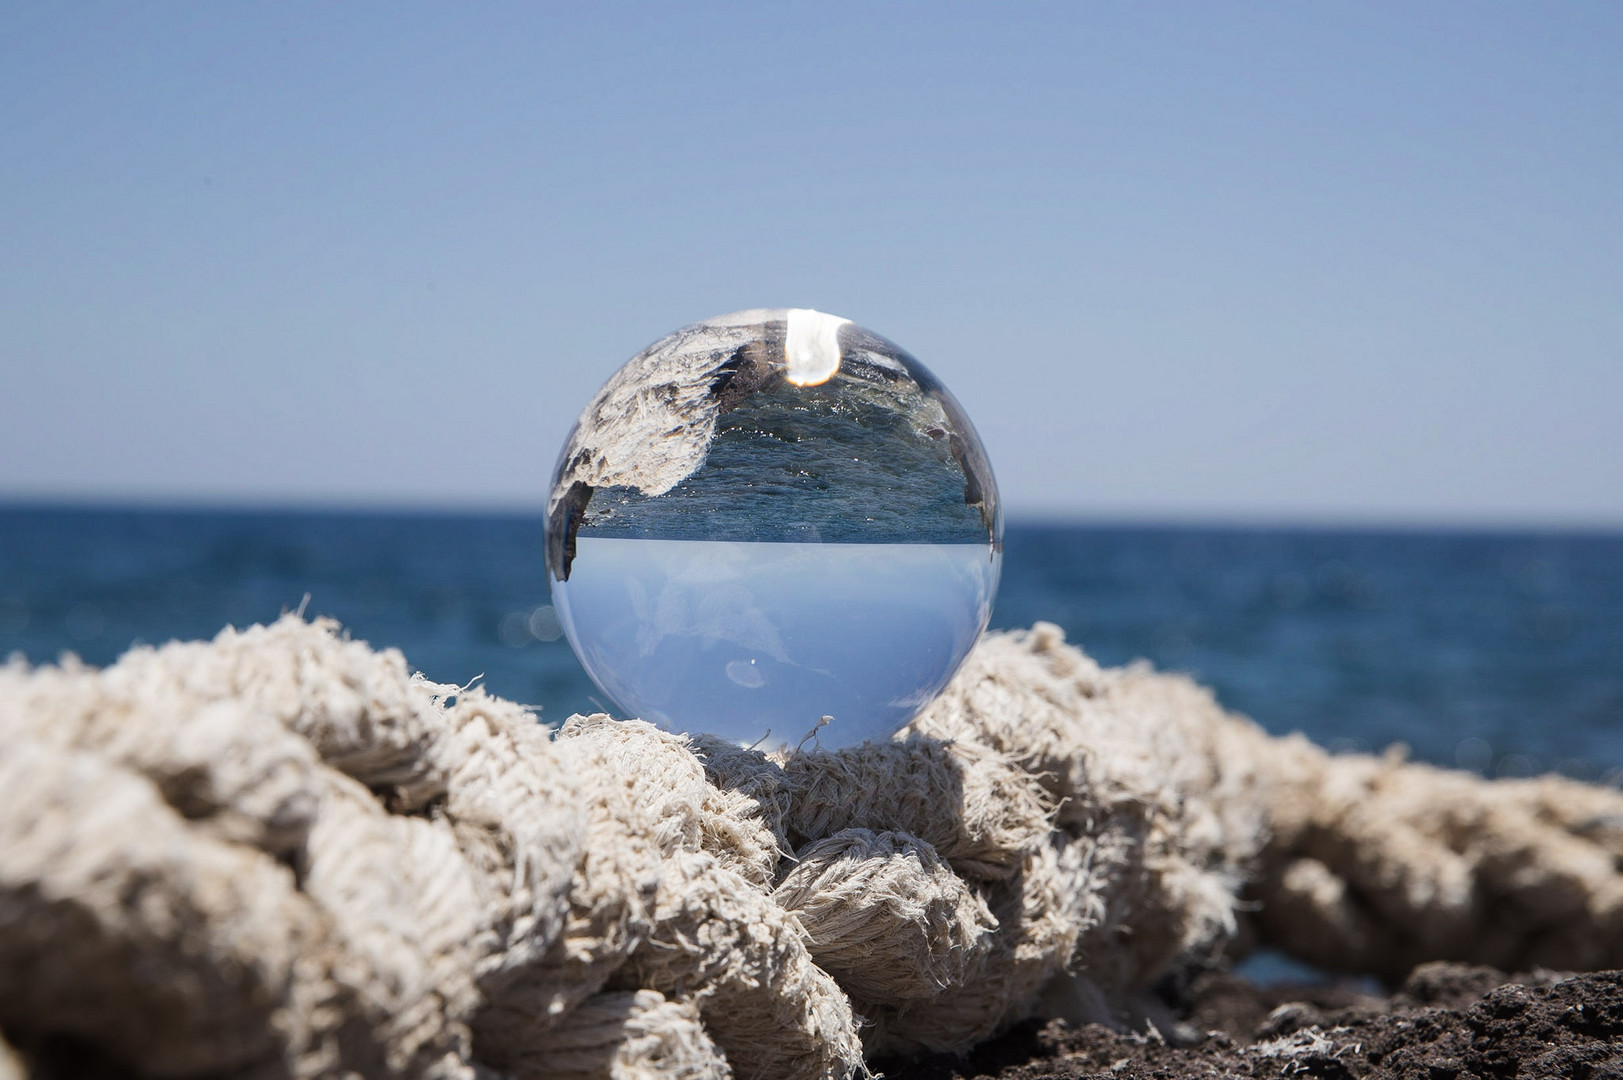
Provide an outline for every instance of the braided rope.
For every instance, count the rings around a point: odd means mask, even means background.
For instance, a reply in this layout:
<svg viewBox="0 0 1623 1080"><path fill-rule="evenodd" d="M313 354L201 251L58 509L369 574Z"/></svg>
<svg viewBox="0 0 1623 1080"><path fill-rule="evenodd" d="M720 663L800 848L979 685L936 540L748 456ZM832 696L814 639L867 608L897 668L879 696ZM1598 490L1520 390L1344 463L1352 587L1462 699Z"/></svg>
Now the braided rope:
<svg viewBox="0 0 1623 1080"><path fill-rule="evenodd" d="M1391 759L1327 755L1299 738L1272 740L1188 681L1138 668L1101 670L1047 625L983 640L945 694L892 743L774 756L602 716L573 718L552 734L518 705L411 676L401 655L344 639L333 624L289 618L213 640L134 650L105 672L77 665L0 668L0 1032L0 1077L20 1076L30 1048L72 1037L137 1073L156 1075L511 1077L842 1078L863 1073L866 1053L962 1049L1035 1012L1119 1024L1148 984L1182 958L1261 938L1320 964L1397 974L1419 960L1449 956L1513 968L1623 964L1623 795L1559 779L1491 782ZM1264 900L1260 911L1237 920L1242 887Z"/></svg>

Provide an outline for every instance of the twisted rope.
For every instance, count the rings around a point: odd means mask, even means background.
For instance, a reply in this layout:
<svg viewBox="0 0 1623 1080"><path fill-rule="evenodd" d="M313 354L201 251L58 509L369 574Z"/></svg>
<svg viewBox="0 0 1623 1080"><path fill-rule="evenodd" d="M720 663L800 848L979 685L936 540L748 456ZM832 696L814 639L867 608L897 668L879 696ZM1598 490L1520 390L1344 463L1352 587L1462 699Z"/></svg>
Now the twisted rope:
<svg viewBox="0 0 1623 1080"><path fill-rule="evenodd" d="M1300 739L1271 739L1188 681L1138 668L1102 670L1048 626L986 638L942 697L892 743L774 756L601 716L572 718L553 734L516 704L411 676L401 655L344 639L333 624L290 618L208 641L134 650L100 673L76 664L0 668L0 1033L0 1078L20 1074L31 1051L71 1037L139 1074L175 1076L626 1077L842 1078L863 1073L867 1053L962 1049L1038 1012L1117 1024L1144 1013L1143 988L1178 962L1264 939L1320 964L1397 974L1419 960L1446 957L1516 967L1623 965L1623 795L1565 780L1487 781L1391 759L1328 755ZM1242 888L1263 904L1240 919Z"/></svg>

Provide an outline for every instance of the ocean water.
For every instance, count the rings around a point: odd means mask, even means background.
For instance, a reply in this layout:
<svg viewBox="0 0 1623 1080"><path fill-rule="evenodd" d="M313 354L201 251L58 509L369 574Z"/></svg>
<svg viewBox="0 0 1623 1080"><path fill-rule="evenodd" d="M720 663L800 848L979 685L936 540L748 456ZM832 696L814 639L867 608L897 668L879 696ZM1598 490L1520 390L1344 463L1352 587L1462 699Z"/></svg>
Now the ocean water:
<svg viewBox="0 0 1623 1080"><path fill-rule="evenodd" d="M1550 770L1615 782L1623 775L1623 535L1560 533L1507 534L1036 525L1009 525L994 628L1051 620L1103 663L1119 664L1142 658L1164 669L1188 672L1214 688L1220 700L1277 733L1300 730L1332 748L1374 750L1402 741L1417 758L1503 776ZM606 705L564 640L544 582L541 517L78 509L0 506L0 652L46 663L69 649L95 665L108 663L132 643L212 636L222 625L268 620L308 599L308 612L338 617L358 639L402 649L413 666L439 681L464 683L480 675L493 692L537 706L549 722Z"/></svg>
<svg viewBox="0 0 1623 1080"><path fill-rule="evenodd" d="M569 580L553 588L557 614L595 683L628 713L676 730L708 731L748 745L796 746L815 728L819 744L830 749L888 737L938 694L987 624L1001 557L987 544L802 543L592 538L582 533Z"/></svg>

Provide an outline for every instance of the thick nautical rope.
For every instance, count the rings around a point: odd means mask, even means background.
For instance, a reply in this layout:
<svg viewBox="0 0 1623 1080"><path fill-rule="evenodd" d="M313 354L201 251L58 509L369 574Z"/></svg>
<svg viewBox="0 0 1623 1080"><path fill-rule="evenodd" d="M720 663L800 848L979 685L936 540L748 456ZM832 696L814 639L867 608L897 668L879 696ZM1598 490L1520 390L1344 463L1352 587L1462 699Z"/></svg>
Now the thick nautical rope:
<svg viewBox="0 0 1623 1080"><path fill-rule="evenodd" d="M1150 1007L1141 990L1183 957L1208 957L1236 932L1237 891L1249 880L1265 905L1240 926L1316 961L1385 971L1435 956L1580 966L1623 963L1623 795L1566 781L1489 782L1392 760L1328 756L1300 739L1272 740L1188 681L1139 669L1101 670L1050 627L985 639L942 697L893 743L777 757L605 717L574 717L552 735L519 705L411 677L404 660L293 617L207 642L135 650L101 673L76 665L0 668L0 1032L21 1048L69 1035L142 1073L468 1077L845 1077L863 1070L864 1053L962 1049L1037 1011L1118 1024Z"/></svg>

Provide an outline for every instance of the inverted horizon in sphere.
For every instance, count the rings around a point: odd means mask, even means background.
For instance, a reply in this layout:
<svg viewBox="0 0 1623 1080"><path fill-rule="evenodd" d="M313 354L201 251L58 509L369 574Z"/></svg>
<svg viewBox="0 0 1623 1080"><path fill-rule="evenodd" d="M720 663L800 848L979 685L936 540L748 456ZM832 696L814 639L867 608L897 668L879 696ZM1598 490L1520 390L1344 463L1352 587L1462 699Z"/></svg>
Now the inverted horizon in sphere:
<svg viewBox="0 0 1623 1080"><path fill-rule="evenodd" d="M921 364L892 343L844 319L808 309L762 309L723 316L688 326L654 343L616 372L584 411L558 463L546 520L548 574L562 626L588 674L624 711L677 730L714 732L748 745L764 739L793 743L830 715L818 739L827 746L887 737L939 693L988 623L1001 559L1001 518L995 481L977 435L959 405Z"/></svg>

